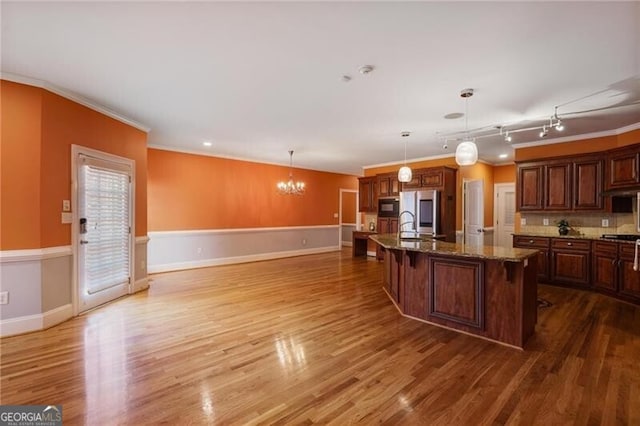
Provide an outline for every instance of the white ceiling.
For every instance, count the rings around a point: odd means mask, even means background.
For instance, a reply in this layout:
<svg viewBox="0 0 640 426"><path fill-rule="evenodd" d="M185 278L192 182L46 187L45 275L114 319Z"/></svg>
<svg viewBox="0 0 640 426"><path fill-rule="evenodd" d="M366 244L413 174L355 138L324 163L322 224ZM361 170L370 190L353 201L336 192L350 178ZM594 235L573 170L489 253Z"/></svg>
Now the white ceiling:
<svg viewBox="0 0 640 426"><path fill-rule="evenodd" d="M413 132L407 140L409 159L452 154L458 142L450 141L448 151L442 148L444 136L462 137L466 119L446 120L444 115L466 110L459 91L472 87L476 94L468 100L468 127L475 136L496 132L495 126L504 125L513 130L546 124L556 105L567 126L562 137L618 129L640 122L640 2L317 2L247 3L181 2L1 2L2 72L46 81L150 127L149 145L260 161L288 164L288 149L295 149L294 162L297 167L360 174L363 166L403 160L404 152L403 130ZM513 148L499 136L477 138L481 159L496 164L500 153L508 153L513 159ZM539 129L514 133L513 145L539 140ZM359 67L368 63L376 68L370 75L358 74ZM208 149L201 145L206 139L214 144ZM353 77L349 83L342 82L343 74Z"/></svg>

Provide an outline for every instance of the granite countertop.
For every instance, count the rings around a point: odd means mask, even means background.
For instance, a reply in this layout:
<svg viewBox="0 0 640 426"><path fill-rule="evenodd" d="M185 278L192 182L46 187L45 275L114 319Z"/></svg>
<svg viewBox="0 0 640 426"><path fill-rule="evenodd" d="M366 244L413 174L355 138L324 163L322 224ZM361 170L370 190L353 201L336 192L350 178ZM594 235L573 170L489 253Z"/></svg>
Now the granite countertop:
<svg viewBox="0 0 640 426"><path fill-rule="evenodd" d="M611 242L626 243L631 244L635 244L635 241L620 240L612 239L607 239L596 236L578 235L563 235L565 236L557 235L542 234L528 233L513 233L512 235L516 236L527 237L542 237L546 238L567 239L575 239L590 240Z"/></svg>
<svg viewBox="0 0 640 426"><path fill-rule="evenodd" d="M375 235L371 235L370 238L387 249L397 250L412 251L445 255L515 262L520 262L530 257L537 255L538 251L533 249L510 248L494 246L474 246L462 244L444 242L436 240L430 239L423 241L406 241L398 240L397 234L379 234Z"/></svg>

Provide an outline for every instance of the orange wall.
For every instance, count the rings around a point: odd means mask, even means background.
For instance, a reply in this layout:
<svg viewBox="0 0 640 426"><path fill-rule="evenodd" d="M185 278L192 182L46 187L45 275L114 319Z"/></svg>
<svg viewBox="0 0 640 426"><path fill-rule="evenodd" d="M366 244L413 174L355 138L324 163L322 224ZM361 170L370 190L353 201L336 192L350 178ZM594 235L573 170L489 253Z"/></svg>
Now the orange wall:
<svg viewBox="0 0 640 426"><path fill-rule="evenodd" d="M515 150L515 161L521 161L534 160L552 157L581 154L606 151L613 148L625 146L633 144L640 143L640 129L617 135L579 140L568 142L549 145L543 145L518 149Z"/></svg>
<svg viewBox="0 0 640 426"><path fill-rule="evenodd" d="M494 183L515 183L516 179L516 168L515 164L508 164L510 165L496 166L493 169Z"/></svg>
<svg viewBox="0 0 640 426"><path fill-rule="evenodd" d="M62 199L71 200L71 145L75 144L132 159L136 162L135 234L141 236L147 234L146 183L146 133L46 90L2 80L2 135L2 197L2 250L50 247L70 244L71 238L70 224L61 224ZM18 106L30 102L31 109L41 111L36 115ZM22 194L22 202L12 204L18 193ZM28 171L29 179L24 185L25 175ZM32 229L37 229L38 236L34 236ZM39 101L34 100L34 93L38 94ZM28 158L24 151L32 153ZM5 163L11 164L5 171Z"/></svg>
<svg viewBox="0 0 640 426"><path fill-rule="evenodd" d="M0 249L40 248L41 235L40 228L40 205L41 117L42 93L41 89L15 84L0 80L1 124L0 139L1 212L0 235Z"/></svg>
<svg viewBox="0 0 640 426"><path fill-rule="evenodd" d="M353 192L343 192L342 196L343 198L342 203L342 223L356 223L356 199L357 193Z"/></svg>
<svg viewBox="0 0 640 426"><path fill-rule="evenodd" d="M148 149L148 203L149 231L156 231L264 227L338 224L338 219L333 216L339 210L339 189L357 189L357 178L353 176L299 169L293 171L294 179L304 181L308 187L304 196L284 196L277 193L276 183L288 177L289 168L272 165L153 149Z"/></svg>

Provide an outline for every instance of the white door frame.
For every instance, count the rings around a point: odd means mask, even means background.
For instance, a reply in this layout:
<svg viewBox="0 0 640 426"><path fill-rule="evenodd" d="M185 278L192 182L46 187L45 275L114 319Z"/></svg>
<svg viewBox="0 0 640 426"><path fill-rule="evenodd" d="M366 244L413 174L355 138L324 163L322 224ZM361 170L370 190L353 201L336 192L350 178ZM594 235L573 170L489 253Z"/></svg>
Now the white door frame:
<svg viewBox="0 0 640 426"><path fill-rule="evenodd" d="M356 209L356 230L360 230L360 223L361 221L359 213L358 215L359 207L359 203L358 190L339 188L339 201L338 224L339 228L338 239L338 245L341 250L343 246L342 243L342 214L343 198L343 194L347 192L350 193L355 193L356 195L355 199L356 203L355 207Z"/></svg>
<svg viewBox="0 0 640 426"><path fill-rule="evenodd" d="M466 183L474 181L482 181L483 183L482 187L483 191L483 210L484 208L484 179L477 179L463 178L462 183L462 212L461 210L462 218L462 243L466 245L466 208L465 210L466 204ZM483 231L485 228L483 222L482 227ZM484 216L483 221L484 223Z"/></svg>
<svg viewBox="0 0 640 426"><path fill-rule="evenodd" d="M80 310L78 292L79 294L78 272L79 228L78 201L78 175L77 177L78 156L81 154L103 160L127 165L131 167L131 184L130 193L131 201L130 206L131 228L131 236L129 239L129 269L130 281L128 291L130 295L133 291L133 283L135 283L135 267L134 263L135 255L135 181L135 161L127 158L85 147L77 145L71 145L71 203L72 209L71 240L73 264L72 277L72 301L73 315L77 316Z"/></svg>
<svg viewBox="0 0 640 426"><path fill-rule="evenodd" d="M494 202L493 217L494 239L494 246L499 241L500 233L501 231L499 227L498 220L499 212L497 207L498 205L498 192L499 188L512 189L515 194L515 185L514 181L509 183L494 183Z"/></svg>

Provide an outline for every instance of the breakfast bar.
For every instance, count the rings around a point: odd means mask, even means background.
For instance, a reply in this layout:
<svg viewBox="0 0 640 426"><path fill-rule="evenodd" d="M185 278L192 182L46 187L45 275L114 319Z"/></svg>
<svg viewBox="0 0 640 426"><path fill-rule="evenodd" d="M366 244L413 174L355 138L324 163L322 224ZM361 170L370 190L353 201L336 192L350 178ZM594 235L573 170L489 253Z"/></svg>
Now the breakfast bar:
<svg viewBox="0 0 640 426"><path fill-rule="evenodd" d="M530 336L534 333L537 320L537 287L536 274L537 250L519 249L491 246L476 246L438 241L427 237L402 239L396 234L377 234L369 237L382 247L384 255L384 290L402 314L408 317L494 341L506 345L522 349Z"/></svg>

